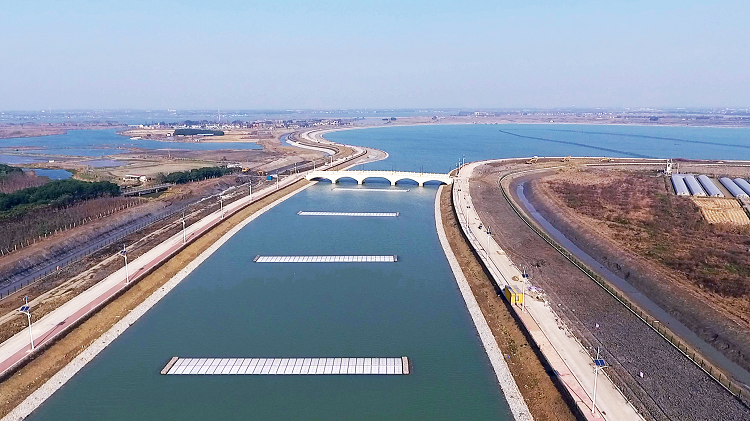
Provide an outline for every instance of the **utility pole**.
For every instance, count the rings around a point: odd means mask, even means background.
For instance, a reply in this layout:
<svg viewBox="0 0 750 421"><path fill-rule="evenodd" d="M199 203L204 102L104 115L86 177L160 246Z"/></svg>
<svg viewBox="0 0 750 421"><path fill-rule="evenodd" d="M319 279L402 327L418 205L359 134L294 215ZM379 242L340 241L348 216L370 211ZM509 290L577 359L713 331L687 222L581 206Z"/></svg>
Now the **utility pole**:
<svg viewBox="0 0 750 421"><path fill-rule="evenodd" d="M224 218L223 203L223 196L220 195L219 200L220 200L220 204L221 218L222 219Z"/></svg>

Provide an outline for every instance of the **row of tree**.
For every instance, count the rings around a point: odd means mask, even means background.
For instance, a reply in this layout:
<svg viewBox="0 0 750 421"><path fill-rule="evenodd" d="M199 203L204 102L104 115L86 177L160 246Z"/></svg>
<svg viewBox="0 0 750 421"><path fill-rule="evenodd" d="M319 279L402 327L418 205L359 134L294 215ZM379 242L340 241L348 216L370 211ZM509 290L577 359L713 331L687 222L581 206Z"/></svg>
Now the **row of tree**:
<svg viewBox="0 0 750 421"><path fill-rule="evenodd" d="M0 193L12 193L16 191L32 187L36 187L47 183L51 180L46 177L37 176L35 173L31 172L14 172L8 175L0 177Z"/></svg>
<svg viewBox="0 0 750 421"><path fill-rule="evenodd" d="M71 179L52 181L41 186L23 189L7 194L0 194L0 212L6 212L14 210L22 210L31 207L44 205L63 206L94 198L120 196L120 187L116 184L109 182L87 182Z"/></svg>
<svg viewBox="0 0 750 421"><path fill-rule="evenodd" d="M1 179L7 176L12 175L22 174L23 170L20 168L11 166L4 164L0 164L0 179Z"/></svg>
<svg viewBox="0 0 750 421"><path fill-rule="evenodd" d="M185 128L183 129L175 129L173 134L176 136L181 135L205 135L222 136L226 133L220 130L200 129Z"/></svg>
<svg viewBox="0 0 750 421"><path fill-rule="evenodd" d="M160 174L158 177L158 181L168 183L183 184L185 183L220 177L226 174L232 173L235 169L231 168L215 167L202 167L204 168L194 169L187 171L175 172L167 174Z"/></svg>

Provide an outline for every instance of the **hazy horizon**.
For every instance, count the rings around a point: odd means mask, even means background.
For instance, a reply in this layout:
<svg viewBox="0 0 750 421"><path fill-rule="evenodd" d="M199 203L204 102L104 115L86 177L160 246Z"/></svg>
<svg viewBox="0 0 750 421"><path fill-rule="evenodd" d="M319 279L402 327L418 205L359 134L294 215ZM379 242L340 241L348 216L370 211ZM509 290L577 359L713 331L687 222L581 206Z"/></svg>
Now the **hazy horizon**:
<svg viewBox="0 0 750 421"><path fill-rule="evenodd" d="M737 1L667 1L656 4L640 0L607 2L577 1L562 5L543 0L523 3L470 1L399 2L391 0L350 3L333 0L311 3L292 0L270 2L124 1L99 2L78 0L63 3L43 0L7 3L0 18L5 65L0 67L0 111L64 110L331 110L627 108L750 108L750 46L745 29L750 18L750 3Z"/></svg>

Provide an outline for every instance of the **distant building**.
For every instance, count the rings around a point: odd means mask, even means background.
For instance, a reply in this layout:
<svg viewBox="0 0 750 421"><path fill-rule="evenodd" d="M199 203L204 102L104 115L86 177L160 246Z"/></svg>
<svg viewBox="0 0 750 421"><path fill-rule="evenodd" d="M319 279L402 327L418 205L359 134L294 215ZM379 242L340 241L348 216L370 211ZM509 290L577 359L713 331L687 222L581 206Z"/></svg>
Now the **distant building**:
<svg viewBox="0 0 750 421"><path fill-rule="evenodd" d="M123 177L123 181L135 181L144 182L148 181L148 177L143 175L126 175Z"/></svg>

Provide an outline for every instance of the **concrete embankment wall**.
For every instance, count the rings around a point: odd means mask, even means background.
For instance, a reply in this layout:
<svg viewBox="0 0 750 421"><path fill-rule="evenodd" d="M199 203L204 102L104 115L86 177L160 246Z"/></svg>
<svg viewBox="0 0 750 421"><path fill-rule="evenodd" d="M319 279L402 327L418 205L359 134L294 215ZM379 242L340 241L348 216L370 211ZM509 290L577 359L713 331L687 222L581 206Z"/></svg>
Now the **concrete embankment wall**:
<svg viewBox="0 0 750 421"><path fill-rule="evenodd" d="M164 297L233 236L252 221L280 203L314 184L308 184L286 195L267 205L234 227L187 265L155 292L102 335L80 354L24 400L19 406L5 416L1 421L13 421L20 420L28 416L56 391L60 388L88 363Z"/></svg>
<svg viewBox="0 0 750 421"><path fill-rule="evenodd" d="M435 200L435 218L438 237L445 254L458 285L460 291L484 348L489 358L496 376L506 400L516 421L531 421L533 418L522 396L490 328L476 300L447 239L441 217L440 204L441 192L445 186L440 185Z"/></svg>

